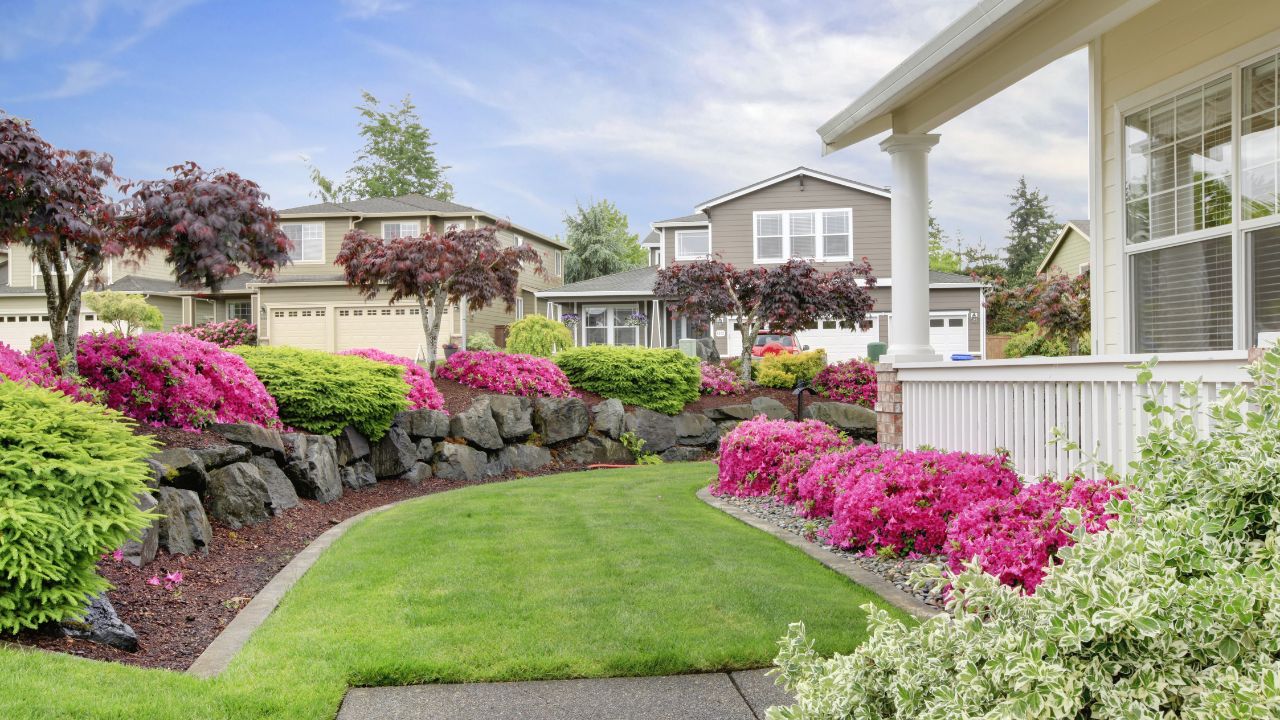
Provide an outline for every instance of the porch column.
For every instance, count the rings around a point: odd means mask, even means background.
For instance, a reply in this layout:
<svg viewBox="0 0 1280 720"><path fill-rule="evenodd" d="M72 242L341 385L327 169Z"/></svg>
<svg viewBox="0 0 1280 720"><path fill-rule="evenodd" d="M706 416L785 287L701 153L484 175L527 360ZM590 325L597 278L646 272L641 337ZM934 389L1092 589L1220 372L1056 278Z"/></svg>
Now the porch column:
<svg viewBox="0 0 1280 720"><path fill-rule="evenodd" d="M892 168L891 239L892 308L888 350L881 362L892 364L907 362L925 362L941 360L941 355L931 347L929 337L928 174L928 152L939 140L938 134L900 134L894 133L880 144L881 149L890 155Z"/></svg>

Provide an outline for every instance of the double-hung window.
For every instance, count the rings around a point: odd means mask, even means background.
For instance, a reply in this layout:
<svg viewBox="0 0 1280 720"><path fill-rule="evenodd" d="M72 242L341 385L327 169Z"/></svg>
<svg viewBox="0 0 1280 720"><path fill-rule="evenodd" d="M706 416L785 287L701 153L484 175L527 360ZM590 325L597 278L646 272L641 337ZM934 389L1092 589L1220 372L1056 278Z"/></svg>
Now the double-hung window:
<svg viewBox="0 0 1280 720"><path fill-rule="evenodd" d="M628 322L628 318L637 312L637 305L587 307L583 315L584 339L586 345L638 345L640 338L640 328Z"/></svg>
<svg viewBox="0 0 1280 720"><path fill-rule="evenodd" d="M383 239L394 239L404 237L414 237L420 235L420 224L415 221L411 222L384 222L382 225L382 235Z"/></svg>
<svg viewBox="0 0 1280 720"><path fill-rule="evenodd" d="M754 213L753 222L754 234L753 243L755 263L780 263L792 259L804 259L818 261L840 261L852 259L851 228L851 208L792 211L766 211Z"/></svg>
<svg viewBox="0 0 1280 720"><path fill-rule="evenodd" d="M253 322L252 309L252 305L251 301L229 301L226 306L227 319L233 319L248 322Z"/></svg>
<svg viewBox="0 0 1280 720"><path fill-rule="evenodd" d="M675 232L676 260L698 260L710 257L710 230L705 228L694 230L679 230Z"/></svg>
<svg viewBox="0 0 1280 720"><path fill-rule="evenodd" d="M293 246L289 253L290 260L295 263L319 263L324 261L324 223L284 223L280 227Z"/></svg>

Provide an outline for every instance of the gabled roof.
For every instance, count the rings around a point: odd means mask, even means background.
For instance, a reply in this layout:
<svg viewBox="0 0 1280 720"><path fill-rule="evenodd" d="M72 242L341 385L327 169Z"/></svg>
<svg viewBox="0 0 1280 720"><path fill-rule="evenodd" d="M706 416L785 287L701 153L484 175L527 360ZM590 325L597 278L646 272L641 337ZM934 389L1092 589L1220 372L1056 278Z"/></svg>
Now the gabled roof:
<svg viewBox="0 0 1280 720"><path fill-rule="evenodd" d="M1091 242L1090 225L1090 220L1067 220L1037 268L1037 274L1043 273L1058 250L1069 234L1073 230L1087 241Z"/></svg>
<svg viewBox="0 0 1280 720"><path fill-rule="evenodd" d="M640 243L643 246L655 246L660 245L661 238L658 232L652 229Z"/></svg>
<svg viewBox="0 0 1280 720"><path fill-rule="evenodd" d="M558 288L549 289L537 293L538 297L553 297L596 295L651 295L659 268L655 266L648 266L568 284Z"/></svg>
<svg viewBox="0 0 1280 720"><path fill-rule="evenodd" d="M709 223L709 218L705 213L699 212L698 213L660 221L653 223L653 227L675 226L682 225L699 225Z"/></svg>
<svg viewBox="0 0 1280 720"><path fill-rule="evenodd" d="M183 289L173 280L150 278L134 275L126 275L117 279L108 286L108 290L132 293L169 293L179 291Z"/></svg>
<svg viewBox="0 0 1280 720"><path fill-rule="evenodd" d="M800 176L806 176L888 198L891 196L889 189L875 186L801 166L705 201L696 207L700 215L707 217L703 213L706 209L772 185Z"/></svg>

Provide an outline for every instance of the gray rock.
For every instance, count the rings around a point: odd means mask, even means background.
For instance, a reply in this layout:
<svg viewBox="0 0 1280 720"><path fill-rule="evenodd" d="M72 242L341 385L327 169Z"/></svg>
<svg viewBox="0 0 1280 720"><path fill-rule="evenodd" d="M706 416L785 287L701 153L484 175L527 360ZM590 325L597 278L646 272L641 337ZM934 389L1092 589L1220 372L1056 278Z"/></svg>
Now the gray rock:
<svg viewBox="0 0 1280 720"><path fill-rule="evenodd" d="M148 488L153 489L160 487L165 476L167 467L153 458L149 457L144 459L144 463L149 467L150 474L145 483Z"/></svg>
<svg viewBox="0 0 1280 720"><path fill-rule="evenodd" d="M213 539L212 529L199 498L193 491L164 487L159 490L157 510L163 515L158 525L159 544L171 554L193 554L198 551L207 555Z"/></svg>
<svg viewBox="0 0 1280 720"><path fill-rule="evenodd" d="M497 461L504 471L529 472L535 471L551 463L552 459L551 452L542 447L525 444L517 444L504 447L497 455Z"/></svg>
<svg viewBox="0 0 1280 720"><path fill-rule="evenodd" d="M721 357L716 346L714 339L710 338L699 338L697 342L696 353L699 360L714 363L720 363Z"/></svg>
<svg viewBox="0 0 1280 720"><path fill-rule="evenodd" d="M368 461L359 460L340 469L339 474L342 485L352 489L360 489L376 484L377 480L374 468Z"/></svg>
<svg viewBox="0 0 1280 720"><path fill-rule="evenodd" d="M677 436L674 418L645 408L638 408L626 416L625 423L626 431L633 433L646 442L641 451L647 453L660 453L677 444Z"/></svg>
<svg viewBox="0 0 1280 720"><path fill-rule="evenodd" d="M232 444L228 445L205 447L194 451L201 460L206 470L210 470L246 460L251 452L244 446Z"/></svg>
<svg viewBox="0 0 1280 720"><path fill-rule="evenodd" d="M217 469L211 473L206 493L207 509L210 516L223 522L233 529L269 520L272 502L267 486L255 464L241 462Z"/></svg>
<svg viewBox="0 0 1280 720"><path fill-rule="evenodd" d="M417 456L419 461L427 463L431 463L434 459L437 442L429 438L425 438L417 442Z"/></svg>
<svg viewBox="0 0 1280 720"><path fill-rule="evenodd" d="M371 462L376 478L386 478L399 477L409 470L418 459L418 449L405 431L395 426L389 428L385 435L372 449Z"/></svg>
<svg viewBox="0 0 1280 720"><path fill-rule="evenodd" d="M290 436L287 443L291 459L284 469L299 496L327 503L339 498L343 491L338 472L337 449L339 443L334 437L297 433Z"/></svg>
<svg viewBox="0 0 1280 720"><path fill-rule="evenodd" d="M580 398L537 398L534 402L534 428L539 434L544 445L551 445L585 435L589 429L589 415L585 404Z"/></svg>
<svg viewBox="0 0 1280 720"><path fill-rule="evenodd" d="M491 413L503 440L514 440L527 437L533 432L532 417L532 402L528 397L505 396L490 396L489 401Z"/></svg>
<svg viewBox="0 0 1280 720"><path fill-rule="evenodd" d="M623 426L625 414L625 408L619 399L608 399L592 407L594 424L597 431L613 439L618 439L623 431Z"/></svg>
<svg viewBox="0 0 1280 720"><path fill-rule="evenodd" d="M817 419L842 431L857 439L875 440L877 430L877 416L875 411L857 405L834 402L820 402L807 405L804 409L804 417Z"/></svg>
<svg viewBox="0 0 1280 720"><path fill-rule="evenodd" d="M737 427L740 421L732 420L725 420L723 421L718 421L716 424L719 437L723 438L727 434Z"/></svg>
<svg viewBox="0 0 1280 720"><path fill-rule="evenodd" d="M698 413L682 413L674 418L674 422L678 443L682 445L695 446L705 446L716 442L720 434L714 422L705 415Z"/></svg>
<svg viewBox="0 0 1280 720"><path fill-rule="evenodd" d="M704 449L698 447L680 446L675 446L663 452L660 456L664 462L677 462L700 461L706 459L708 454Z"/></svg>
<svg viewBox="0 0 1280 720"><path fill-rule="evenodd" d="M371 453L370 443L366 437L353 427L347 426L336 437L336 456L337 464L343 466L348 465L357 460L367 458Z"/></svg>
<svg viewBox="0 0 1280 720"><path fill-rule="evenodd" d="M490 396L479 396L467 410L452 417L450 421L450 436L464 439L474 446L488 450L497 450L503 447L503 439L492 413Z"/></svg>
<svg viewBox="0 0 1280 720"><path fill-rule="evenodd" d="M404 412L397 415L394 424L402 428L414 439L430 438L441 439L449 435L450 419L446 413L437 410L419 409Z"/></svg>
<svg viewBox="0 0 1280 720"><path fill-rule="evenodd" d="M417 462L404 477L411 485L416 485L432 477L432 469L430 464L422 462Z"/></svg>
<svg viewBox="0 0 1280 720"><path fill-rule="evenodd" d="M248 423L216 423L210 428L224 437L231 443L247 447L253 454L267 454L275 456L280 461L284 461L284 448L279 431Z"/></svg>
<svg viewBox="0 0 1280 720"><path fill-rule="evenodd" d="M771 420L786 419L793 419L793 412L777 400L769 397L757 397L752 400L751 406L755 415L763 414Z"/></svg>
<svg viewBox="0 0 1280 720"><path fill-rule="evenodd" d="M195 451L187 448L170 448L154 455L152 459L160 465L160 485L188 489L203 494L209 481L209 476L201 459Z"/></svg>
<svg viewBox="0 0 1280 720"><path fill-rule="evenodd" d="M159 520L153 520L140 534L137 538L126 541L121 548L125 559L135 566L143 566L154 560L159 546ZM149 493L140 493L137 497L137 505L139 509L145 512L153 510L157 507L157 500Z"/></svg>
<svg viewBox="0 0 1280 720"><path fill-rule="evenodd" d="M131 627L120 619L105 593L94 597L81 618L62 623L63 632L68 636L110 646L129 652L135 652L138 648L138 637Z"/></svg>
<svg viewBox="0 0 1280 720"><path fill-rule="evenodd" d="M298 495L291 481L287 475L277 464L273 458L262 456L253 456L249 460L258 470L267 487L270 500L272 513L277 515L290 508L295 507L299 504Z"/></svg>
<svg viewBox="0 0 1280 720"><path fill-rule="evenodd" d="M489 463L488 456L484 452L464 445L447 442L440 442L436 444L434 473L436 477L449 480L461 480L472 481L480 479L486 475L486 470Z"/></svg>
<svg viewBox="0 0 1280 720"><path fill-rule="evenodd" d="M578 440L559 451L559 458L561 462L579 465L606 464L632 464L636 461L633 456L620 442L604 436L591 435Z"/></svg>
<svg viewBox="0 0 1280 720"><path fill-rule="evenodd" d="M751 404L734 404L705 410L704 414L711 419L715 421L725 421L727 420L738 421L750 419L757 414Z"/></svg>

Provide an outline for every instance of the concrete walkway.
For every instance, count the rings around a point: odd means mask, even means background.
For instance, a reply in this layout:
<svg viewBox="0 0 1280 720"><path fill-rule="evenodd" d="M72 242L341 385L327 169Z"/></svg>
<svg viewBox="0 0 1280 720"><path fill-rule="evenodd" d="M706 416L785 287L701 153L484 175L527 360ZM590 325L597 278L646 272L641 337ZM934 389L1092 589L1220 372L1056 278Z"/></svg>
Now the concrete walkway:
<svg viewBox="0 0 1280 720"><path fill-rule="evenodd" d="M767 707L793 702L766 674L766 669L739 672L655 677L495 683L449 684L375 688L352 688L346 695L337 720L763 720Z"/></svg>

